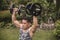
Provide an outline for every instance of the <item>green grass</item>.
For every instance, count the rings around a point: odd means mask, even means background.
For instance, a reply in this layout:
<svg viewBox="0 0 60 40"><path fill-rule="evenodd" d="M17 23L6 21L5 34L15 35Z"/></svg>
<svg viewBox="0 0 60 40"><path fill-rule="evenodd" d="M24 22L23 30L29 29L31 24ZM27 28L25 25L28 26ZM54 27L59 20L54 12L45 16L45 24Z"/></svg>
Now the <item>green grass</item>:
<svg viewBox="0 0 60 40"><path fill-rule="evenodd" d="M0 40L18 40L18 30L16 29L9 28L11 29L0 29Z"/></svg>
<svg viewBox="0 0 60 40"><path fill-rule="evenodd" d="M38 32L36 32L34 38L33 36L33 40L56 40L54 36L54 35L53 31L49 30L50 31L46 30L41 30Z"/></svg>
<svg viewBox="0 0 60 40"><path fill-rule="evenodd" d="M1 28L3 29L0 28L0 40L18 40L19 36L19 30L15 28L10 28L8 29L4 28L6 29ZM40 31L35 33L33 37L33 40L55 40L55 38L53 32L53 31L41 30Z"/></svg>

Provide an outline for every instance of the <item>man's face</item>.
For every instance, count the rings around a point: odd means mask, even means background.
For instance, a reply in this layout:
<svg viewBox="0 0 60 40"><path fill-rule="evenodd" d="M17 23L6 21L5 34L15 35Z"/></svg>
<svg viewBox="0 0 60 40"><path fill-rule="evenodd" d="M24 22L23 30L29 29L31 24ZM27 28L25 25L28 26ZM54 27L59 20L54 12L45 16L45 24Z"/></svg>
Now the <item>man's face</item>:
<svg viewBox="0 0 60 40"><path fill-rule="evenodd" d="M23 28L24 29L28 29L30 27L30 23L28 22L26 21L28 20L22 20Z"/></svg>

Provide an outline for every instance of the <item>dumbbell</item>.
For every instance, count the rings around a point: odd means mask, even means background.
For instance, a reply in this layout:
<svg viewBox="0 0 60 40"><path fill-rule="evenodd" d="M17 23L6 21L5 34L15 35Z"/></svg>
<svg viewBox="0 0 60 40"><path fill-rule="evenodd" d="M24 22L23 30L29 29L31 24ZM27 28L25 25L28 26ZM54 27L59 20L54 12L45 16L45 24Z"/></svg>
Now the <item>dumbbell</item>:
<svg viewBox="0 0 60 40"><path fill-rule="evenodd" d="M15 4L11 4L10 7L10 13L13 14L13 9L16 8ZM20 16L21 10L20 12L20 8L19 6L17 11Z"/></svg>
<svg viewBox="0 0 60 40"><path fill-rule="evenodd" d="M42 5L41 7L40 3L31 3L27 5L26 8L26 13L30 15L37 16L41 14L42 10Z"/></svg>

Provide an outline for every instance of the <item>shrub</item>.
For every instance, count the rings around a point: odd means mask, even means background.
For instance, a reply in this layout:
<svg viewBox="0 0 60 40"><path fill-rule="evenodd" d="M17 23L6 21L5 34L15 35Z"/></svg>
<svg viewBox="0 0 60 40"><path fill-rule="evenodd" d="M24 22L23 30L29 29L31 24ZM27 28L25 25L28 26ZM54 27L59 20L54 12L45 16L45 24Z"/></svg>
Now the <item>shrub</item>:
<svg viewBox="0 0 60 40"><path fill-rule="evenodd" d="M60 40L60 20L57 20L55 24L57 25L55 25L56 27L56 36L57 40Z"/></svg>
<svg viewBox="0 0 60 40"><path fill-rule="evenodd" d="M0 28L3 28L5 24L4 22L0 22Z"/></svg>

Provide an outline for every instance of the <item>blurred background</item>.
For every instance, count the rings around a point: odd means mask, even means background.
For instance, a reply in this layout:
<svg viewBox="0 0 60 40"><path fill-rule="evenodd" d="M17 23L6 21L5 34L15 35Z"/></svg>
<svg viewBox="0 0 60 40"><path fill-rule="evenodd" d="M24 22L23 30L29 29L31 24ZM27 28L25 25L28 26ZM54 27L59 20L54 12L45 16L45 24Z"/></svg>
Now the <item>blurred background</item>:
<svg viewBox="0 0 60 40"><path fill-rule="evenodd" d="M36 31L36 32L33 37L33 40L60 40L60 0L0 0L0 40L18 40L19 38L19 29L14 26L11 19L11 14L9 8L10 10L10 7L11 3L15 3L16 7L19 7L16 5L18 5L22 4L26 6L28 3L40 3L42 6L42 13L41 13L39 17L38 15L39 24L40 24ZM17 20L20 20L22 16L23 15L18 16L20 15L17 15ZM32 18L31 15L25 15L28 17ZM23 14L24 16L24 13Z"/></svg>

